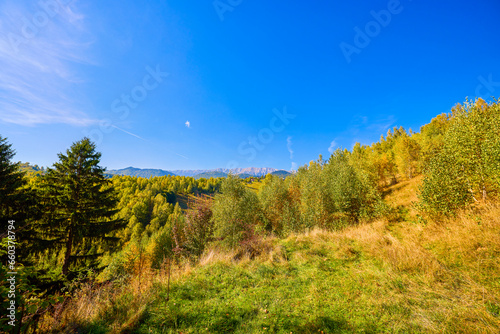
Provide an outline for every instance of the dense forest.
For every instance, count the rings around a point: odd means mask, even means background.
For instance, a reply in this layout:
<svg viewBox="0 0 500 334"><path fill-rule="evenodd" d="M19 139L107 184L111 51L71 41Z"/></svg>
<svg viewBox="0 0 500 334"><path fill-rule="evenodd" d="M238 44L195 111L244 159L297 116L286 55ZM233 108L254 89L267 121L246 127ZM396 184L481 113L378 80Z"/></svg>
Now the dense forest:
<svg viewBox="0 0 500 334"><path fill-rule="evenodd" d="M318 229L333 232L379 220L398 222L406 209L392 205L386 200L390 187L419 178L418 199L411 205L416 214L414 224L425 224L455 217L468 208L497 204L500 190L500 101L487 102L478 99L458 104L447 114L440 114L417 131L396 126L371 145L355 144L351 150L339 149L326 159L321 156L291 174L268 175L260 179L242 179L236 176L195 178L169 175L147 178L116 175L108 179L105 169L99 165L101 154L96 151L96 145L87 138L75 143L48 169L14 163L14 150L6 138L0 137L0 211L2 243L0 276L3 282L13 269L9 267L9 246L15 244L16 295L15 295L17 333L76 331L75 324L53 325L54 321L64 323L60 315L89 283L97 289L105 283L121 290L137 278L144 281L152 274L170 273L172 266L196 266L208 249L234 252L234 259L258 257L263 251L266 238L284 239ZM2 310L10 305L10 286L1 285ZM11 330L7 313L3 313L0 322L0 331Z"/></svg>

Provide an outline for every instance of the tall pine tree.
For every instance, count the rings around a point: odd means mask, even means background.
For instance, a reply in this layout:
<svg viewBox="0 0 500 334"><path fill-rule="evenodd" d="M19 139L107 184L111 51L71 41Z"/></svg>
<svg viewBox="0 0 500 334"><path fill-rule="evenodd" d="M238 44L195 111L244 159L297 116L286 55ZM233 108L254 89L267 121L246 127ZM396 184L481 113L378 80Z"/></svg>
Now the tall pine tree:
<svg viewBox="0 0 500 334"><path fill-rule="evenodd" d="M14 163L11 161L15 153L12 149L10 144L7 143L7 139L0 136L0 226L2 227L0 234L4 234L7 230L6 228L9 220L22 220L24 214L24 209L26 197L26 192L24 188L26 182L24 178L24 173L19 171L19 163ZM19 221L15 223L24 223Z"/></svg>
<svg viewBox="0 0 500 334"><path fill-rule="evenodd" d="M75 143L63 154L58 154L59 159L42 179L41 186L42 200L45 208L43 218L39 222L37 229L39 236L50 249L63 252L62 274L67 276L71 265L88 260L95 260L117 242L119 238L113 237L113 232L125 226L121 219L113 219L116 211L117 197L109 181L104 176L104 168L99 166L101 154L95 150L95 145L87 137Z"/></svg>

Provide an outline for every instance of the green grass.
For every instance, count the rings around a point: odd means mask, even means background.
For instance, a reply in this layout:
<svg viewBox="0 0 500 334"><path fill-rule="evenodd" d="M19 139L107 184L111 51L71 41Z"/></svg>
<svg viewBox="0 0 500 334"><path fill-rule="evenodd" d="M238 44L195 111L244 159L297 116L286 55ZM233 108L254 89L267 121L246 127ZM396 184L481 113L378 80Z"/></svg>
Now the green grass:
<svg viewBox="0 0 500 334"><path fill-rule="evenodd" d="M336 233L316 231L304 235L292 236L283 240L272 239L272 250L253 260L244 259L236 262L226 255L197 267L174 283L167 302L165 287L161 288L155 300L150 304L135 331L139 333L459 333L498 333L500 329L500 305L498 259L500 238L492 239L500 231L496 210L484 219L489 222L487 227L465 219L429 226L403 222L396 224L380 222L353 227Z"/></svg>
<svg viewBox="0 0 500 334"><path fill-rule="evenodd" d="M277 244L283 253L273 259L248 261L238 264L219 262L199 268L173 285L170 294L170 300L166 302L166 292L162 290L156 300L148 309L145 319L138 329L138 333L319 333L337 333L420 332L422 328L413 322L407 301L403 298L405 286L403 281L389 278L383 267L376 261L366 258L363 252L356 250L356 245L346 250L341 250L326 240L296 241L290 238ZM383 297L388 289L397 298L381 303L374 302L374 296Z"/></svg>

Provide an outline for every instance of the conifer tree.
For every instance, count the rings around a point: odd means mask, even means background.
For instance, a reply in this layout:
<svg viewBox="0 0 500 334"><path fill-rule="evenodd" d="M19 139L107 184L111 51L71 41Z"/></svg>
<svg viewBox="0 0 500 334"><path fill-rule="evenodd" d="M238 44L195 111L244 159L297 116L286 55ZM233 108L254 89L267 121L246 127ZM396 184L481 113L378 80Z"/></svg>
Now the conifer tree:
<svg viewBox="0 0 500 334"><path fill-rule="evenodd" d="M118 238L111 236L113 232L125 226L121 219L112 219L116 212L117 199L114 190L110 185L111 182L104 177L104 168L99 166L101 154L95 151L95 145L87 137L80 141L75 143L63 154L58 154L59 159L42 179L41 189L43 202L45 208L43 218L37 227L38 235L50 249L63 251L62 274L67 276L71 265L79 261L96 259L117 242Z"/></svg>
<svg viewBox="0 0 500 334"><path fill-rule="evenodd" d="M14 163L11 161L15 153L12 149L10 144L7 143L7 139L0 136L0 218L2 229L0 234L4 233L9 220L21 219L27 199L27 194L23 187L26 183L23 173L19 171L19 163Z"/></svg>

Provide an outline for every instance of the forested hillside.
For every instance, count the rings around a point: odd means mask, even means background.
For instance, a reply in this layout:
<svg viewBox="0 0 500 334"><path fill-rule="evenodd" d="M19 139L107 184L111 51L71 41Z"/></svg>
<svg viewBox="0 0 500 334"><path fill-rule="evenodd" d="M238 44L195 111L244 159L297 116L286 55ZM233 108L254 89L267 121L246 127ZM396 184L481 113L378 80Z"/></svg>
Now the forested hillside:
<svg viewBox="0 0 500 334"><path fill-rule="evenodd" d="M206 172L198 174L197 174L193 177L196 179L203 178L207 178L216 177L214 178L223 177L227 177L228 174L222 172L212 171L210 172Z"/></svg>
<svg viewBox="0 0 500 334"><path fill-rule="evenodd" d="M175 176L175 174L171 172L159 169L142 169L131 167L121 169L117 170L112 170L106 172L111 175L134 176L147 178L151 177L166 176L170 175Z"/></svg>
<svg viewBox="0 0 500 334"><path fill-rule="evenodd" d="M38 175L43 175L45 171L45 169L44 167L40 167L37 165L30 165L30 164L26 162L27 163L20 163L19 166L20 171L24 172L28 177L30 177Z"/></svg>
<svg viewBox="0 0 500 334"><path fill-rule="evenodd" d="M265 331L279 333L402 332L496 332L500 330L499 256L500 136L500 102L479 100L458 104L447 114L440 114L417 131L396 126L371 145L356 144L352 149L337 149L328 159L320 156L293 174L277 173L258 180L243 180L231 174L226 178L167 176L146 178L117 175L106 179L95 144L87 138L73 144L45 174L26 174L19 171L20 165L13 163L14 151L5 138L0 138L0 214L3 232L8 230L8 220L16 220L17 265L20 294L16 299L22 332L96 332L178 333L223 332L249 333ZM1 275L8 275L7 235L3 234ZM1 286L2 304L7 306L9 288ZM9 318L2 315L0 329L6 329Z"/></svg>

